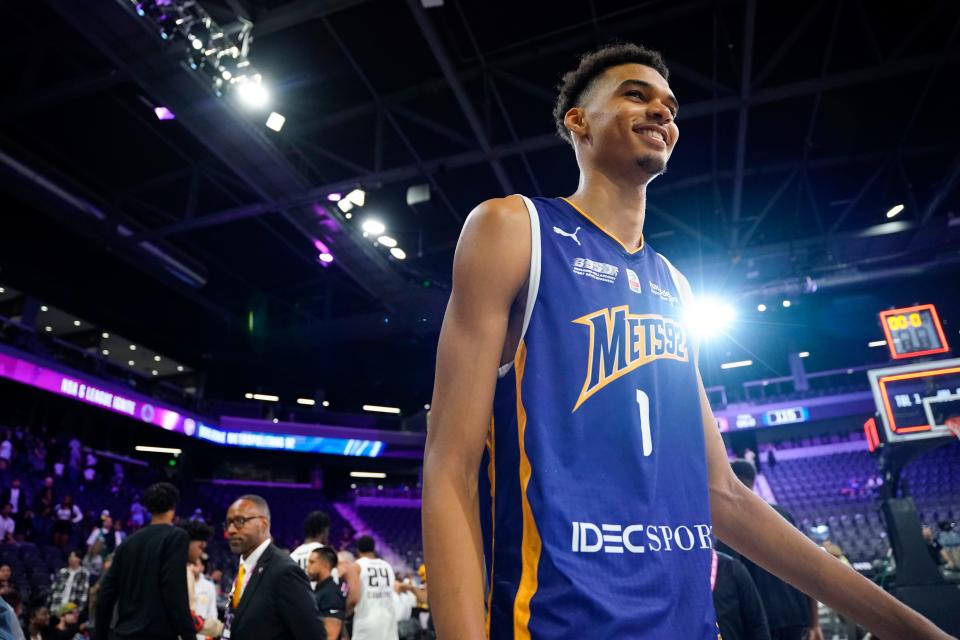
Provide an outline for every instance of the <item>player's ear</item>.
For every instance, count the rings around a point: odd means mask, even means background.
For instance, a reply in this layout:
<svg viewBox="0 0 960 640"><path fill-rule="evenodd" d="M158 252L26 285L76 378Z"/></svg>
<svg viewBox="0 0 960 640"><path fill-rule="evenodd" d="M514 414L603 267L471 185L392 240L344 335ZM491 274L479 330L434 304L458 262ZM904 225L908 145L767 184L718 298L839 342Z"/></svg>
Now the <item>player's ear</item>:
<svg viewBox="0 0 960 640"><path fill-rule="evenodd" d="M572 137L583 136L588 136L589 130L585 115L585 109L578 107L572 107L566 113L564 117L564 124Z"/></svg>

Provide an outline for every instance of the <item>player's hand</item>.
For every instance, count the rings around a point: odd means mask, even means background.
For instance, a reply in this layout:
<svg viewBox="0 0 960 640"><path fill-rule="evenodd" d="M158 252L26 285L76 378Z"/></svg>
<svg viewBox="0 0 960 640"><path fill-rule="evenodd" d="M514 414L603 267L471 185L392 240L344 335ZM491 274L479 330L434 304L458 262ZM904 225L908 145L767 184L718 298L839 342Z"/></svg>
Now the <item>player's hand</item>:
<svg viewBox="0 0 960 640"><path fill-rule="evenodd" d="M810 628L807 635L807 640L824 640L823 630L819 624Z"/></svg>

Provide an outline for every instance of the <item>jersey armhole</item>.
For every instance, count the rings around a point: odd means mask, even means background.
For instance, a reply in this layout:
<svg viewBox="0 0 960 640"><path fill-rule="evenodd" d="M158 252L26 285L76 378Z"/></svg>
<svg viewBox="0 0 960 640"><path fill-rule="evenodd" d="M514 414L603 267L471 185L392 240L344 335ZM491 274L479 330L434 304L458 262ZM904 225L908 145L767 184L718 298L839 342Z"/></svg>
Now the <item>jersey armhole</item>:
<svg viewBox="0 0 960 640"><path fill-rule="evenodd" d="M531 233L531 254L528 281L528 286L522 328L518 344L523 341L528 328L538 293L541 271L541 248L539 215L535 205L528 197L521 195L529 216ZM498 367L498 378L503 378L511 369L513 365L513 360Z"/></svg>

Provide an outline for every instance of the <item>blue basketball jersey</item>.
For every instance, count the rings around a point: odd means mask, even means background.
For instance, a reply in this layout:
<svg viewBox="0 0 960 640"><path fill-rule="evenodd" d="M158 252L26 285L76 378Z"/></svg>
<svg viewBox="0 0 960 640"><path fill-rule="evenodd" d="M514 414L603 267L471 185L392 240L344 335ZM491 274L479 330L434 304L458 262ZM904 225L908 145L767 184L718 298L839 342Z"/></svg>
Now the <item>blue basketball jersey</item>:
<svg viewBox="0 0 960 640"><path fill-rule="evenodd" d="M686 279L648 244L631 252L565 199L524 198L532 226L532 257L522 337L513 362L500 368L480 482L481 516L487 579L487 636L494 639L555 640L566 638L715 640L717 636L710 583L711 548L706 459L693 342L682 321L683 305L691 297Z"/></svg>

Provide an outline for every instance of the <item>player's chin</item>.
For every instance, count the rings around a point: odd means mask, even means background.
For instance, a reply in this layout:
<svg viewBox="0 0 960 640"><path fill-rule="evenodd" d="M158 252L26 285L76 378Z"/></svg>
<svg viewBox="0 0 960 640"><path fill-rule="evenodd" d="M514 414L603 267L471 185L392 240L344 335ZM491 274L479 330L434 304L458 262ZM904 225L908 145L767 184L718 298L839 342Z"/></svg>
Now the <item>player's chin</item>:
<svg viewBox="0 0 960 640"><path fill-rule="evenodd" d="M661 175L667 172L667 161L668 157L666 154L652 153L646 153L637 156L635 161L638 168L650 175Z"/></svg>

